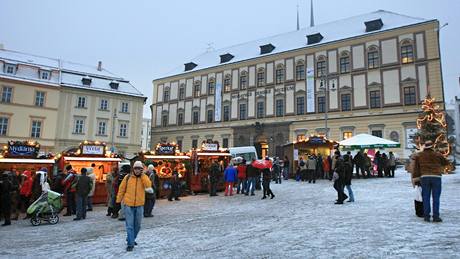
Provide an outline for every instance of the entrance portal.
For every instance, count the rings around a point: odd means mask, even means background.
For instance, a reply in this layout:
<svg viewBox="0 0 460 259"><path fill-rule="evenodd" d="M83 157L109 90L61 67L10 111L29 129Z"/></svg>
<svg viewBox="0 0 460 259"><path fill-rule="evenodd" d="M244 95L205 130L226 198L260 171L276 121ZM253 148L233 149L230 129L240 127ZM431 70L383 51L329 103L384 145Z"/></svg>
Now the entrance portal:
<svg viewBox="0 0 460 259"><path fill-rule="evenodd" d="M259 159L262 159L269 155L268 151L269 147L267 139L268 138L264 135L260 135L256 137L254 146L255 146Z"/></svg>

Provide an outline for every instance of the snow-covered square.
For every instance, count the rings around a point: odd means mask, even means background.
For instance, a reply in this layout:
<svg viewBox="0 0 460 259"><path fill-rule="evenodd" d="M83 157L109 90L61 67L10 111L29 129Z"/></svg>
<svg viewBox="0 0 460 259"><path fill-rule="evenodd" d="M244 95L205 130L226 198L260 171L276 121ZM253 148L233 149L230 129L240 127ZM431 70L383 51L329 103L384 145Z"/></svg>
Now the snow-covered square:
<svg viewBox="0 0 460 259"><path fill-rule="evenodd" d="M61 222L56 225L43 225L33 228L27 220L13 221L13 226L0 228L0 258L108 258L112 257L163 258L458 258L460 254L460 171L455 174L443 176L443 189L441 197L441 215L444 223L428 223L415 216L413 200L414 195L409 176L403 169L398 169L394 178L354 179L352 185L356 201L342 205L335 205L336 194L329 180L318 180L315 185L305 182L285 181L281 184L271 184L276 197L272 199L262 200L261 190L254 196L235 195L227 198L221 193L217 198L206 195L187 196L178 201L159 200L154 210L155 217L143 219L141 231L137 240L139 244L131 253L126 252L124 222L105 217L106 207L96 207L95 211L89 213L86 220L76 222L70 217L61 217Z"/></svg>

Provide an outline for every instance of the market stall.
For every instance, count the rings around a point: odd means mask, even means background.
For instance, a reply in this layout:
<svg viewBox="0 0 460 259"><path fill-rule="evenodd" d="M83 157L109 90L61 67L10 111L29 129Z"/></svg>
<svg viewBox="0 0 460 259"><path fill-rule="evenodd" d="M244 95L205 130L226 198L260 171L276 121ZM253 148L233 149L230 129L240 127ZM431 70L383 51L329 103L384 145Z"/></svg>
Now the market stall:
<svg viewBox="0 0 460 259"><path fill-rule="evenodd" d="M181 186L186 186L190 168L190 157L185 154L180 152L179 147L174 143L158 143L154 151L141 152L139 155L139 159L147 166L151 164L155 166L159 180L159 186L158 195L160 199L168 196L170 192L172 179L174 170L178 172L179 179L181 180Z"/></svg>
<svg viewBox="0 0 460 259"><path fill-rule="evenodd" d="M223 174L224 170L231 160L232 156L228 149L224 149L219 147L219 143L216 141L204 141L200 149L192 150L192 157L193 175L190 176L190 185L191 191L196 192L209 192L209 170L213 162L216 161L219 163L220 170L220 174L218 178L217 191L222 191L225 189L224 184Z"/></svg>
<svg viewBox="0 0 460 259"><path fill-rule="evenodd" d="M287 156L290 161L292 161L289 171L291 175L295 174L298 163L299 158L301 157L305 160L309 155L316 155L327 156L331 155L331 154L338 143L335 141L327 139L325 136L319 136L313 135L285 145L284 146L284 155Z"/></svg>
<svg viewBox="0 0 460 259"><path fill-rule="evenodd" d="M85 141L80 144L79 148L74 151L67 151L59 155L59 167L62 171L69 163L77 173L80 173L81 168L92 168L96 178L96 183L95 192L93 198L93 204L101 203L105 203L107 199L107 194L105 184L107 174L112 172L114 170L118 170L118 165L121 160L117 155L110 152L105 143L97 141Z"/></svg>
<svg viewBox="0 0 460 259"><path fill-rule="evenodd" d="M47 168L49 173L48 176L51 177L54 168L55 162L54 156L50 153L40 155L40 144L34 141L10 141L5 145L4 145L2 150L0 150L0 171L14 171L22 173L25 169L33 172L39 171L42 167Z"/></svg>

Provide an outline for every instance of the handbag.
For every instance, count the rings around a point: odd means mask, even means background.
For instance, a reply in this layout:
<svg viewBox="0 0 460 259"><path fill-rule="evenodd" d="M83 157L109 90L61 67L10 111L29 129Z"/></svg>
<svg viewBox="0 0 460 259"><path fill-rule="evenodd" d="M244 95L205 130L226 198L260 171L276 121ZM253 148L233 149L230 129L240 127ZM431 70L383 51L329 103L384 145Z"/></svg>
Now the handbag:
<svg viewBox="0 0 460 259"><path fill-rule="evenodd" d="M415 186L414 191L415 189L415 197L414 199L419 202L423 202L422 191L422 190L421 186L417 186L419 185Z"/></svg>

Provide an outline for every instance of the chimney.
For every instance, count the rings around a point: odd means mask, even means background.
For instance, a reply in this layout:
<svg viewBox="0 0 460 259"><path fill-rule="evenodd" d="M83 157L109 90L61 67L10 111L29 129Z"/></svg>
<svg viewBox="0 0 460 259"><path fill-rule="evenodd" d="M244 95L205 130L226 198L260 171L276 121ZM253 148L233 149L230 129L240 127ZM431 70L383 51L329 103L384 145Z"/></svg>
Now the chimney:
<svg viewBox="0 0 460 259"><path fill-rule="evenodd" d="M98 61L97 71L98 69L98 71L102 71L102 61Z"/></svg>
<svg viewBox="0 0 460 259"><path fill-rule="evenodd" d="M0 43L0 50L4 50L4 44L2 43Z"/></svg>

